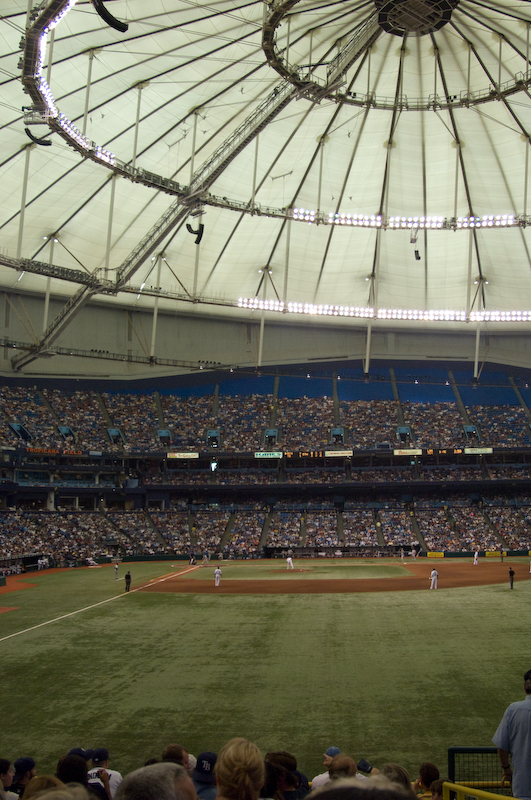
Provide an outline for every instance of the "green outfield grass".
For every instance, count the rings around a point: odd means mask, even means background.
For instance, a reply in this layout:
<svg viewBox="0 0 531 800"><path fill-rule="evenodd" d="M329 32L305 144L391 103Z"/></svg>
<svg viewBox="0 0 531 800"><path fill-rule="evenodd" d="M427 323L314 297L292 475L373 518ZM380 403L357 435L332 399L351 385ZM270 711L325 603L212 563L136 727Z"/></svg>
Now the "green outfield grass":
<svg viewBox="0 0 531 800"><path fill-rule="evenodd" d="M295 559L294 564L295 570L287 570L284 560L272 560L268 562L236 561L223 562L219 564L222 570L223 578L233 580L277 580L281 579L296 580L313 579L362 579L391 578L411 575L407 568L399 563L371 562L353 559L337 561L329 559ZM201 580L214 579L214 569L218 566L218 562L214 560L209 566L201 567L195 571L189 573L186 578Z"/></svg>
<svg viewBox="0 0 531 800"><path fill-rule="evenodd" d="M22 755L34 755L40 772L53 771L58 757L74 746L108 746L113 766L124 773L140 765L170 741L186 744L192 753L219 749L231 736L245 735L264 749L289 749L298 756L300 768L311 777L321 771L322 751L332 744L378 765L393 759L415 772L422 760L434 760L445 773L448 745L488 745L506 704L522 697L522 675L531 666L528 625L531 581L517 582L514 592L501 585L433 592L253 596L134 593L122 596L123 580L115 582L111 567L29 575L36 587L0 596L0 606L17 607L15 611L0 614L2 709L0 756L14 759ZM134 586L172 571L170 563L131 563ZM224 564L224 577L249 570L264 578L260 564ZM106 600L94 607L8 639L2 637ZM360 566L360 570L403 569L395 563ZM321 565L341 576L347 563Z"/></svg>

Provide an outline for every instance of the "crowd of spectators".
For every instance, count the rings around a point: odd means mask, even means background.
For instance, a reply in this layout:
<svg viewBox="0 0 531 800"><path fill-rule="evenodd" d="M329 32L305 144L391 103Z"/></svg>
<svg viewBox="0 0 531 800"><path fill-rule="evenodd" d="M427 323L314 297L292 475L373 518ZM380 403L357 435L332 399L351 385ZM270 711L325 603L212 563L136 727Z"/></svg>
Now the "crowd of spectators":
<svg viewBox="0 0 531 800"><path fill-rule="evenodd" d="M276 427L282 430L281 444L286 450L312 449L317 450L322 449L329 445L331 430L334 425L334 416L333 399L329 397L319 398L312 398L302 397L291 399L281 398L277 399L276 416Z"/></svg>
<svg viewBox="0 0 531 800"><path fill-rule="evenodd" d="M91 750L75 747L59 757L54 774L41 774L38 753L14 759L0 758L0 800L30 800L44 797L50 800L205 800L257 800L262 797L277 800L302 800L307 796L328 800L442 800L443 784L437 766L429 761L420 765L417 776L410 776L405 767L397 763L382 764L380 768L331 746L324 753L323 771L309 780L294 754L285 750L270 751L264 756L256 745L240 736L227 742L218 753L207 751L192 755L185 746L175 743L167 744L160 753L146 751L142 760L145 764L122 776L120 763L115 762L106 748Z"/></svg>
<svg viewBox="0 0 531 800"><path fill-rule="evenodd" d="M54 512L22 507L0 511L0 559L6 567L17 563L25 556L34 554L49 557L51 565L65 566L100 557L169 554L183 555L222 552L231 558L257 557L266 546L281 549L305 547L318 551L336 547L379 548L426 547L427 551L531 550L531 498L524 495L513 501L499 493L480 501L456 494L443 502L433 498L418 499L412 507L387 501L374 495L364 501L346 502L344 510L336 509L331 501L281 501L272 506L236 504L222 505L215 510L202 506L188 505L184 498L171 510L143 509L124 511L117 500L113 507L98 510L57 508Z"/></svg>
<svg viewBox="0 0 531 800"><path fill-rule="evenodd" d="M295 511L281 511L272 513L268 532L266 545L272 547L281 547L286 548L299 546L301 539L301 527L302 513Z"/></svg>
<svg viewBox="0 0 531 800"><path fill-rule="evenodd" d="M219 399L216 427L223 431L223 449L234 452L247 452L259 449L262 443L263 431L268 428L273 407L273 395L249 395L246 396L223 397Z"/></svg>
<svg viewBox="0 0 531 800"><path fill-rule="evenodd" d="M508 480L512 481L517 480L528 480L531 476L531 467L527 466L503 466L487 466L487 473L491 479L495 481L500 480Z"/></svg>
<svg viewBox="0 0 531 800"><path fill-rule="evenodd" d="M84 450L139 452L159 452L166 447L184 450L205 449L207 429L221 430L220 449L230 452L251 452L263 446L264 430L269 427L278 428L280 435L279 446L287 450L322 449L329 446L332 427L344 428L345 445L360 449L400 445L396 427L402 424L411 429L412 439L405 444L425 448L453 448L471 444L508 448L531 445L531 430L526 411L521 405L471 405L466 408L470 423L476 426L479 438L474 441L466 439L463 428L465 422L456 402L416 402L389 400L340 400L335 409L333 397L274 398L272 394L216 397L212 395L188 397L150 392L97 392L86 390L38 389L34 387L2 386L0 390L0 402L3 412L0 428L0 446L11 447L25 442L7 423L18 423L28 432L30 446L42 448L66 448L74 446ZM107 431L109 427L118 428L122 435L112 444ZM170 430L170 440L160 442L158 430ZM59 426L71 429L72 438L59 432Z"/></svg>
<svg viewBox="0 0 531 800"><path fill-rule="evenodd" d="M298 468L287 468L280 481L295 484L320 484L343 483L346 481L345 470L340 468L321 469L321 468L306 469Z"/></svg>
<svg viewBox="0 0 531 800"><path fill-rule="evenodd" d="M235 468L231 469L220 469L219 466L215 473L216 483L223 485L249 485L272 484L277 482L278 478L278 469L265 469L245 468L239 469Z"/></svg>
<svg viewBox="0 0 531 800"><path fill-rule="evenodd" d="M216 429L215 419L213 415L213 395L186 398L170 395L161 395L161 403L164 419L164 429L170 430L172 435L172 447L176 449L193 450L204 448L206 440L206 429Z"/></svg>
<svg viewBox="0 0 531 800"><path fill-rule="evenodd" d="M425 448L450 448L463 446L465 440L463 428L463 420L456 402L436 402L432 403L418 402L403 402L402 407L405 425L411 428L415 446Z"/></svg>
<svg viewBox="0 0 531 800"><path fill-rule="evenodd" d="M409 512L403 509L387 509L379 511L379 519L381 523L382 534L386 544L390 545L401 546L413 544L419 546L418 539L412 527L412 518Z"/></svg>
<svg viewBox="0 0 531 800"><path fill-rule="evenodd" d="M75 436L73 444L76 448L100 451L109 450L110 442L101 408L96 395L90 391L76 391L72 392L54 389L44 389L43 393L56 413L61 426L69 427Z"/></svg>
<svg viewBox="0 0 531 800"><path fill-rule="evenodd" d="M95 558L113 554L116 547L129 545L129 539L114 528L101 512L58 512L12 511L0 511L0 551L4 560L20 559L24 556L35 553L48 555L54 564L63 566L89 558Z"/></svg>
<svg viewBox="0 0 531 800"><path fill-rule="evenodd" d="M337 513L332 511L326 512L322 512L308 512L306 516L306 531L305 546L310 547L334 547L339 545L337 526Z"/></svg>
<svg viewBox="0 0 531 800"><path fill-rule="evenodd" d="M164 541L164 551L177 554L185 554L190 552L191 541L189 519L187 511L180 511L174 510L162 511L152 510L149 512L152 521L158 533Z"/></svg>
<svg viewBox="0 0 531 800"><path fill-rule="evenodd" d="M522 406L500 405L475 405L466 408L471 421L478 428L479 440L483 446L487 445L506 448L522 446L527 446L531 445L529 422Z"/></svg>
<svg viewBox="0 0 531 800"><path fill-rule="evenodd" d="M230 514L228 511L196 511L193 515L192 531L193 543L199 553L207 552L219 552L221 543L229 522Z"/></svg>
<svg viewBox="0 0 531 800"><path fill-rule="evenodd" d="M344 541L346 546L364 547L368 546L375 547L379 544L377 535L377 531L372 510L352 509L343 511L343 525Z"/></svg>
<svg viewBox="0 0 531 800"><path fill-rule="evenodd" d="M5 423L9 422L22 425L31 438L27 444L33 447L48 448L64 448L64 441L57 427L57 422L54 418L41 395L35 387L14 387L0 386L0 404L5 422L0 431L0 447L15 446L20 440L16 433Z"/></svg>
<svg viewBox="0 0 531 800"><path fill-rule="evenodd" d="M489 527L487 520L479 508L470 508L452 508L451 513L462 545L462 549L473 551L480 550L498 550L503 546L503 541L497 533Z"/></svg>
<svg viewBox="0 0 531 800"><path fill-rule="evenodd" d="M519 510L512 508L496 506L489 506L485 512L490 522L494 525L502 539L506 548L514 550L531 549L531 530L524 520Z"/></svg>
<svg viewBox="0 0 531 800"><path fill-rule="evenodd" d="M396 445L397 441L396 427L399 423L398 408L398 402L389 400L358 400L354 401L339 401L339 425L348 430L347 441L352 443L355 448L366 449L372 449L381 444L387 444Z"/></svg>
<svg viewBox="0 0 531 800"><path fill-rule="evenodd" d="M159 423L154 395L146 393L139 394L111 392L104 392L101 396L114 427L120 430L125 438L124 449L133 452L147 452L161 448L157 433Z"/></svg>
<svg viewBox="0 0 531 800"><path fill-rule="evenodd" d="M125 555L132 555L136 553L142 553L147 555L151 555L164 552L165 548L162 540L158 535L157 531L152 527L146 511L139 509L140 510L122 511L111 511L107 512L107 516L110 521L128 540L125 550Z"/></svg>
<svg viewBox="0 0 531 800"><path fill-rule="evenodd" d="M356 482L373 483L400 482L409 482L415 479L413 468L409 467L392 467L372 468L368 468L351 469L351 480Z"/></svg>
<svg viewBox="0 0 531 800"><path fill-rule="evenodd" d="M259 549L260 542L265 520L265 513L261 509L253 511L238 511L235 515L233 522L224 550L231 557L238 557L242 558L251 557L255 557Z"/></svg>
<svg viewBox="0 0 531 800"><path fill-rule="evenodd" d="M448 465L448 466L425 467L420 470L419 479L423 481L442 481L446 482L451 481L479 481L484 479L483 469L479 466Z"/></svg>
<svg viewBox="0 0 531 800"><path fill-rule="evenodd" d="M458 535L456 531L452 529L445 509L441 508L417 508L415 514L419 529L428 550L439 552L443 551L452 552L457 552L461 550L462 546Z"/></svg>

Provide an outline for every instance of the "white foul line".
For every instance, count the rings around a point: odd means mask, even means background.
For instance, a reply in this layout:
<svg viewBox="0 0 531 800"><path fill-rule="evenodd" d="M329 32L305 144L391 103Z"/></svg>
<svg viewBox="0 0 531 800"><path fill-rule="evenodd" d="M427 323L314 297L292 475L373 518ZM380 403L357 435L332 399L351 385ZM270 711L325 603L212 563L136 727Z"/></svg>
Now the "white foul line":
<svg viewBox="0 0 531 800"><path fill-rule="evenodd" d="M47 625L67 618L102 605L129 594L135 593L148 586L156 584L178 576L186 574L199 568L197 565L181 572L171 574L156 580L151 581L136 588L129 592L124 592L107 599L77 610L19 631L0 638L0 643L14 637L31 631Z"/></svg>

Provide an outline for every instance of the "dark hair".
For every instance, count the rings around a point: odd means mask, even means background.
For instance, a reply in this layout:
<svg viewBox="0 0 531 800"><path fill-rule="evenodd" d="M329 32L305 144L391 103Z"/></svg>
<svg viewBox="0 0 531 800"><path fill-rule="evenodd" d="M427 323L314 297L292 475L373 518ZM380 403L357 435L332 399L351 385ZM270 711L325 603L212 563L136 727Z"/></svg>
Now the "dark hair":
<svg viewBox="0 0 531 800"><path fill-rule="evenodd" d="M439 769L433 763L429 762L425 762L420 765L419 771L419 776L423 785L427 788L429 788L433 782L439 779L440 775Z"/></svg>
<svg viewBox="0 0 531 800"><path fill-rule="evenodd" d="M277 768L278 781L285 781L284 789L288 786L296 788L299 784L299 777L297 773L297 762L295 757L287 751L275 751L266 754L264 761L273 765Z"/></svg>
<svg viewBox="0 0 531 800"><path fill-rule="evenodd" d="M168 744L164 749L162 755L162 762L171 762L183 765L184 758L188 751L183 746L176 744Z"/></svg>
<svg viewBox="0 0 531 800"><path fill-rule="evenodd" d="M86 786L88 769L85 759L77 755L68 755L59 759L56 770L56 777L60 779L63 783L78 783Z"/></svg>
<svg viewBox="0 0 531 800"><path fill-rule="evenodd" d="M443 787L444 779L439 778L431 783L430 787L430 792L437 795L442 796L443 792Z"/></svg>
<svg viewBox="0 0 531 800"><path fill-rule="evenodd" d="M7 774L8 771L11 764L11 762L7 759L0 758L0 774Z"/></svg>
<svg viewBox="0 0 531 800"><path fill-rule="evenodd" d="M265 770L265 780L260 792L260 797L265 798L273 798L273 800L283 800L283 796L278 786L278 782L281 771L275 764L266 761L264 764Z"/></svg>

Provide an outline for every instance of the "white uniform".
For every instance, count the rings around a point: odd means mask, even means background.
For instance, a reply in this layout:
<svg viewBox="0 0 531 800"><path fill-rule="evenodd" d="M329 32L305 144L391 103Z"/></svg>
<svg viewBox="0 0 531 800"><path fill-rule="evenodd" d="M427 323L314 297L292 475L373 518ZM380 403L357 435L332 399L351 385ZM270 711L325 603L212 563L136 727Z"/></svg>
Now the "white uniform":
<svg viewBox="0 0 531 800"><path fill-rule="evenodd" d="M479 561L479 552L477 551L475 551L474 556L474 562L473 560L474 565L478 565Z"/></svg>
<svg viewBox="0 0 531 800"><path fill-rule="evenodd" d="M293 561L291 556L288 556L286 560L287 560L287 569L294 569Z"/></svg>
<svg viewBox="0 0 531 800"><path fill-rule="evenodd" d="M97 774L100 769L105 769L109 777L109 787L111 795L114 799L114 795L118 787L122 781L122 775L117 771L108 768L96 767L88 771L88 779L103 786L103 782L98 778Z"/></svg>
<svg viewBox="0 0 531 800"><path fill-rule="evenodd" d="M431 572L430 577L430 589L437 589L437 585L438 573L434 568Z"/></svg>
<svg viewBox="0 0 531 800"><path fill-rule="evenodd" d="M222 571L218 566L214 571L215 583L215 587L218 587L220 584L220 580L222 575Z"/></svg>
<svg viewBox="0 0 531 800"><path fill-rule="evenodd" d="M417 552L416 552L415 548L412 548L411 553L412 560L415 561L416 559Z"/></svg>
<svg viewBox="0 0 531 800"><path fill-rule="evenodd" d="M114 568L115 576L115 580L118 580L118 572L119 568L117 563L115 563Z"/></svg>

